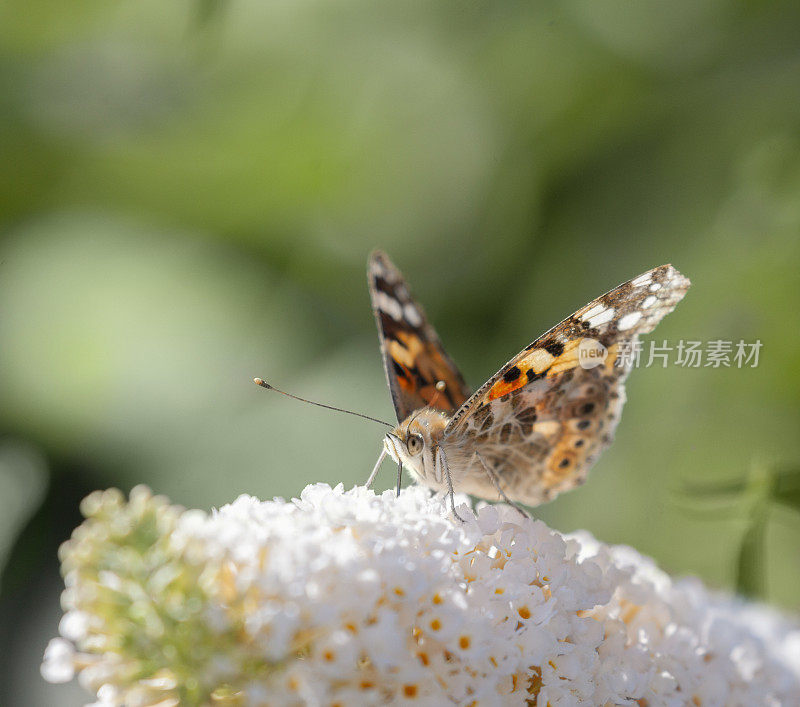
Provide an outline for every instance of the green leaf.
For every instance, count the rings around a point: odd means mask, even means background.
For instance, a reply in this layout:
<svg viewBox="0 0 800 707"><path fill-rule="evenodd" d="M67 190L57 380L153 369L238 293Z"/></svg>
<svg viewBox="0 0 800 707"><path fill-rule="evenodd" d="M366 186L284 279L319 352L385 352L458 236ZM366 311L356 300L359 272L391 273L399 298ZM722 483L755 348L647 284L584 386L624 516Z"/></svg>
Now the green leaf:
<svg viewBox="0 0 800 707"><path fill-rule="evenodd" d="M205 26L218 19L222 13L225 0L197 0L194 19L197 26Z"/></svg>
<svg viewBox="0 0 800 707"><path fill-rule="evenodd" d="M2 573L7 557L17 536L41 503L48 485L48 473L44 459L38 451L23 444L7 441L0 446L0 573Z"/></svg>
<svg viewBox="0 0 800 707"><path fill-rule="evenodd" d="M742 539L738 557L736 577L736 586L737 592L744 596L754 598L763 599L766 594L765 569L765 541L767 514L765 508L764 511L755 513Z"/></svg>
<svg viewBox="0 0 800 707"><path fill-rule="evenodd" d="M738 479L734 480L699 483L686 482L678 492L688 497L708 499L716 500L725 497L741 493L747 488L749 482L745 479Z"/></svg>
<svg viewBox="0 0 800 707"><path fill-rule="evenodd" d="M800 467L778 471L774 474L775 478L772 494L772 500L795 510L800 510Z"/></svg>

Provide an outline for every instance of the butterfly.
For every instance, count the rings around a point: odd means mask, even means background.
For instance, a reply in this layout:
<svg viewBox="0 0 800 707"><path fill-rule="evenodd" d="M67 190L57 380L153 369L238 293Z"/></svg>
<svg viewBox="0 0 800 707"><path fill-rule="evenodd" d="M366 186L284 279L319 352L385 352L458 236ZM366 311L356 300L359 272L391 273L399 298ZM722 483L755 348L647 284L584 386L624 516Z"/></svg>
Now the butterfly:
<svg viewBox="0 0 800 707"><path fill-rule="evenodd" d="M448 493L454 515L453 490L484 498L500 497L513 504L539 505L583 483L599 454L611 443L625 400L624 383L635 361L627 352L635 351L639 335L648 333L681 301L691 282L670 265L662 265L624 283L582 307L522 350L476 391L471 392L406 283L404 277L384 253L375 250L368 260L368 282L386 376L398 423L384 438L382 451L368 484L387 454L425 486Z"/></svg>

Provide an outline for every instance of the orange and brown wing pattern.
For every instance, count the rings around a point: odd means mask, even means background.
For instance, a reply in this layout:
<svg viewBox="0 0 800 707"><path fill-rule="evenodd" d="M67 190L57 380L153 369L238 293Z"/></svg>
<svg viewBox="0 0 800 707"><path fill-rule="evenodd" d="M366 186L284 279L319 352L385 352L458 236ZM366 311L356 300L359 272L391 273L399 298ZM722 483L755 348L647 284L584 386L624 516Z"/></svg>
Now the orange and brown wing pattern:
<svg viewBox="0 0 800 707"><path fill-rule="evenodd" d="M456 412L445 431L445 445L469 470L460 487L468 492L484 496L489 489L485 477L471 460L477 453L493 468L510 498L535 506L582 482L600 452L612 441L625 399L624 383L632 366L631 352L641 334L649 333L681 300L691 283L674 268L665 264L621 285L586 305L542 336L507 363ZM582 353L600 343L608 353L602 362L581 360Z"/></svg>
<svg viewBox="0 0 800 707"><path fill-rule="evenodd" d="M402 275L383 252L374 251L368 260L368 278L371 301L377 324L384 366L398 421L402 421L412 412L433 402L435 408L451 414L469 398L470 392L456 366L445 352L435 331L428 321L424 311L413 298ZM436 383L444 381L444 389L437 394Z"/></svg>

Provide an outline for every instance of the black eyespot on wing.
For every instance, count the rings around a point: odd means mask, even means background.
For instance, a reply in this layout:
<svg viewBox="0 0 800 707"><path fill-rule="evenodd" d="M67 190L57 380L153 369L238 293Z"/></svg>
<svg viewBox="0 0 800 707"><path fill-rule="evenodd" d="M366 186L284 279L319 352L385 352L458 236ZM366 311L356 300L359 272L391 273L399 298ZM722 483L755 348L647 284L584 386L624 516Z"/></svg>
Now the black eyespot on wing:
<svg viewBox="0 0 800 707"><path fill-rule="evenodd" d="M563 353L564 349L564 345L557 341L551 341L543 345L543 347L548 353L557 358Z"/></svg>
<svg viewBox="0 0 800 707"><path fill-rule="evenodd" d="M503 375L503 380L507 383L511 383L515 381L519 378L521 374L521 370L515 365L506 371Z"/></svg>

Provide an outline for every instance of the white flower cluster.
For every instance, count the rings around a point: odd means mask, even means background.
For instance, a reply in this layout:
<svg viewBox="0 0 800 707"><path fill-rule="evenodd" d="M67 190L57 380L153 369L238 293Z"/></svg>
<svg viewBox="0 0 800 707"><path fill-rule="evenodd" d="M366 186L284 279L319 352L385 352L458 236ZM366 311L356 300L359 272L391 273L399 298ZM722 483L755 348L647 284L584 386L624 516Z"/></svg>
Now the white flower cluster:
<svg viewBox="0 0 800 707"><path fill-rule="evenodd" d="M767 608L712 594L694 579L675 582L631 548L604 546L585 533L565 537L505 506L483 506L474 517L464 505L459 510L466 523L451 520L441 500L419 487L378 495L359 487L349 491L320 484L307 487L298 500L262 502L246 495L210 515L162 507L173 519L160 531L167 544L158 550L158 563L140 546L138 565L155 565L131 579L119 562L115 569L93 567L109 555L100 551L114 514L89 519L84 526L100 523L69 542L63 555L68 586L62 634L48 649L42 671L49 680L68 680L74 670L93 671L85 682L109 706L200 704L349 706L354 705L632 705L637 706L800 705L800 626ZM145 610L134 601L137 591L158 607L156 626L135 623ZM164 619L182 598L181 591L190 593L194 607L176 624ZM116 541L139 530L128 514ZM192 637L188 648L180 642L179 631ZM97 599L109 586L108 606ZM147 644L143 656L136 652L136 642ZM162 602L151 595L158 590L168 597ZM96 537L87 551L86 534ZM166 573L153 586L151 576Z"/></svg>

